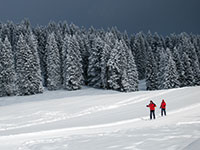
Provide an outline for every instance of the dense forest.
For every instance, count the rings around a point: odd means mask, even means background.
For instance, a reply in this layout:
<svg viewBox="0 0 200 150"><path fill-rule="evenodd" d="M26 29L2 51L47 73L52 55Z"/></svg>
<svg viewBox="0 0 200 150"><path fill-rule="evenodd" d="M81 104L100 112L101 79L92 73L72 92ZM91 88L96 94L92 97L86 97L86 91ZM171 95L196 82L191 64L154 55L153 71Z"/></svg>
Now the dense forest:
<svg viewBox="0 0 200 150"><path fill-rule="evenodd" d="M180 87L200 85L200 36L198 35L184 33L176 34L172 34L165 37L156 33L146 33L140 32L130 36L125 32L121 32L115 27L106 30L102 29L96 29L92 27L88 29L64 22L57 23L51 22L46 26L42 26L32 27L28 20L23 20L20 24L15 24L12 22L0 23L0 96L27 95L42 93L45 87L49 90L56 90L60 89L73 90L81 89L81 85L85 85L97 88L116 90L126 92L138 91L138 84L139 80L146 80L146 84L147 90L154 90L175 88Z"/></svg>

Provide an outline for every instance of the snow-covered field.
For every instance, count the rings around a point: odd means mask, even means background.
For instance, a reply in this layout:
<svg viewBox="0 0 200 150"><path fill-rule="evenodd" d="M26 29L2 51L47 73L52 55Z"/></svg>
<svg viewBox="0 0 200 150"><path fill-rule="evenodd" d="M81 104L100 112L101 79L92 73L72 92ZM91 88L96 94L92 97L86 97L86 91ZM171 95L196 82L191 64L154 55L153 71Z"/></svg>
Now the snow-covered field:
<svg viewBox="0 0 200 150"><path fill-rule="evenodd" d="M156 91L142 91L131 93L123 93L112 91L94 89L84 87L82 90L70 92L60 90L51 92L46 91L45 93L33 96L17 97L6 97L0 98L0 150L147 150L182 150L180 149L188 150L192 149L197 150L200 148L200 87L195 87ZM149 109L145 107L151 99L159 106L163 97L167 103L167 117L160 117L160 111L158 106L156 110L157 119L149 121Z"/></svg>

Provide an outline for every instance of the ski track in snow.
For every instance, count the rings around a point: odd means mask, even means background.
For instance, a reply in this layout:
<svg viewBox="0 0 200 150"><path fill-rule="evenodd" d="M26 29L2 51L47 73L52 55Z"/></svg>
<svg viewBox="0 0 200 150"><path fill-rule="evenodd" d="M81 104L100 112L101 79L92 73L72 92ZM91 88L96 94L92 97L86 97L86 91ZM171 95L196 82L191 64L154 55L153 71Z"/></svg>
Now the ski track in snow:
<svg viewBox="0 0 200 150"><path fill-rule="evenodd" d="M37 140L29 140L21 144L22 145L18 147L18 150L47 150L45 149L52 150L67 150L67 148L77 150L79 150L81 146L89 145L88 147L92 149L93 148L92 142L104 140L102 141L106 143L105 138L111 138L116 142L112 143L112 141L109 145L105 144L103 149L110 149L108 150L116 149L120 150L127 149L141 150L141 148L136 148L142 146L146 143L150 143L154 142L161 143L168 143L175 144L176 140L180 140L180 139L184 140L193 139L192 141L197 141L195 140L199 138L197 137L193 137L189 134L184 134L177 129L171 129L173 132L173 136L171 133L167 133L164 127L163 129L159 130L160 134L139 134L138 136L138 132L135 136L135 131L127 131L123 132L119 131L115 132L94 134L87 134L67 137L62 137L46 138ZM167 149L173 150L180 149L180 146L176 145L170 145ZM143 149L156 149L157 145L154 146L156 147L150 148L152 147L142 148ZM96 145L95 149L100 150L102 150L102 148L98 148L98 145ZM153 132L158 131L155 128ZM78 147L75 145L80 145ZM162 149L166 149L166 146L165 148Z"/></svg>
<svg viewBox="0 0 200 150"><path fill-rule="evenodd" d="M149 148L148 144L153 142L162 143L168 142L168 150L173 150L191 147L195 144L199 144L200 138L199 132L195 131L193 136L190 132L193 130L183 132L182 130L175 127L187 127L191 125L200 125L200 120L186 121L181 121L176 123L174 128L168 128L163 127L157 131L156 127L151 129L155 132L161 132L159 133L152 133L140 134L134 132L147 129L153 124L158 123L158 121L163 122L164 120L161 116L156 120L148 121L148 120L149 116L141 116L133 119L124 120L113 122L108 123L84 126L63 128L64 129L55 129L38 132L34 132L13 134L0 136L0 141L9 145L9 141L15 141L15 139L18 139L20 144L13 150L66 150L71 149L76 150L80 150L80 145L84 146L85 145L92 147L91 143L95 143L110 137L119 143L112 143L112 141L110 145L104 145L104 149L107 150L117 149L118 150L139 150ZM161 96L171 92L175 90L169 90L160 92L155 95L148 93L123 100L121 100L111 105L98 105L87 108L75 113L68 114L60 111L39 111L35 113L31 114L26 114L21 116L13 117L11 116L0 119L0 131L7 131L15 129L18 129L40 125L76 118L89 115L100 112L112 110L131 105L135 104L140 103L158 96ZM185 106L181 108L173 110L167 112L168 117L186 112L189 112L194 109L200 108L200 103L196 103L189 106ZM191 140L191 145L187 146L186 143L181 147L175 144L175 140L180 140L183 139ZM16 120L18 123L6 123L10 120ZM131 130L131 127L136 127L137 130ZM96 150L103 150L100 148L98 149L98 144ZM140 123L145 121L149 123ZM22 122L18 121L22 119ZM123 141L122 139L126 139Z"/></svg>
<svg viewBox="0 0 200 150"><path fill-rule="evenodd" d="M15 127L9 127L4 129L0 129L2 131L13 129L15 129L37 125L49 123L62 120L78 117L94 113L101 111L103 111L117 108L128 105L138 103L147 99L146 97L141 99L139 95L138 97L134 98L130 98L126 100L119 102L114 105L107 106L100 106L92 107L81 112L75 114L69 115L62 114L59 112L55 112L51 113L47 112L46 114L54 116L52 120L43 121L44 118L47 119L46 116L41 118L40 120L36 120L39 122L19 126ZM43 131L41 132L30 133L20 134L14 135L13 136L30 134L31 135L50 133L72 131L92 129L105 128L117 126L119 126L144 120L148 120L149 116L142 116L142 117L126 120L115 122L103 124L93 125L89 126L75 127L60 129ZM168 114L169 115L175 114L183 112L188 111L195 108L200 107L200 103L194 105L188 106L185 108L181 108L177 110L173 111L169 111ZM188 124L200 123L200 121L195 121L197 122L181 122L177 123L177 125ZM160 95L167 93L168 92L162 92L164 93L160 93ZM38 114L41 116L40 112L35 113ZM58 117L57 119L57 116L61 116L60 118ZM10 138L12 135L9 135ZM152 97L147 97L150 98ZM134 102L129 102L132 101ZM1 135L0 137L1 139Z"/></svg>
<svg viewBox="0 0 200 150"><path fill-rule="evenodd" d="M33 126L46 124L64 120L71 119L88 115L95 113L101 112L102 111L106 111L110 110L115 109L129 105L130 105L142 102L152 98L156 96L148 96L151 94L145 94L140 96L136 96L133 98L129 98L125 100L120 101L112 105L106 106L108 105L104 105L94 106L84 110L83 111L72 114L67 114L62 112L56 111L50 111L52 112L44 111L40 111L30 115L26 115L13 118L11 119L14 120L15 120L27 118L31 118L38 117L36 120L32 119L27 122L21 122L18 124L0 124L0 131L4 131L29 127ZM174 91L172 90L168 91L164 91L156 95L157 96L158 96ZM147 117L141 116L140 118L149 118ZM138 120L139 118L135 119Z"/></svg>
<svg viewBox="0 0 200 150"><path fill-rule="evenodd" d="M138 122L136 121L140 121L144 120L142 118L146 119L150 117L148 116L147 116L140 118L136 118L128 120L120 121L111 123L103 124L94 125L88 126L75 127L60 129L50 130L38 132L28 133L20 134L5 136L0 136L0 140L2 138L8 137L12 137L17 136L15 137L26 136L36 136L37 134L40 135L47 135L57 133L61 133L71 131L86 130L95 129L99 129L104 128L102 129L118 126L125 125L131 123ZM172 114L183 112L186 112L184 111L200 107L200 103L199 103L186 108L184 108L174 111L167 113L171 115ZM176 124L178 125L187 124L191 124L200 123L200 121L195 121L197 122L180 122Z"/></svg>

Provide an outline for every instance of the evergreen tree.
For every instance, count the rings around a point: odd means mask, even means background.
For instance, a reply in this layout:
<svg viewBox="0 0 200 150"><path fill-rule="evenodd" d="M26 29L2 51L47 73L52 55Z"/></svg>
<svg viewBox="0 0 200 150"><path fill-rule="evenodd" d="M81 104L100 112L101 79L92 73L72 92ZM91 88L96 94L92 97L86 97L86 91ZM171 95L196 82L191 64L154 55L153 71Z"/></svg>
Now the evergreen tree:
<svg viewBox="0 0 200 150"><path fill-rule="evenodd" d="M168 36L165 38L165 42L166 48L170 48L168 49L173 50L174 46L172 42L172 40L170 36Z"/></svg>
<svg viewBox="0 0 200 150"><path fill-rule="evenodd" d="M121 86L120 88L120 77L121 79L120 74L121 70L120 69L120 54L121 46L120 42L116 41L115 47L111 50L110 57L107 64L108 68L108 83L109 89L120 90Z"/></svg>
<svg viewBox="0 0 200 150"><path fill-rule="evenodd" d="M190 52L189 50L188 55L191 61L191 63L190 61L193 72L194 80L195 80L194 85L200 85L200 69L199 65L200 66L198 58L194 45L192 43L188 43L190 44Z"/></svg>
<svg viewBox="0 0 200 150"><path fill-rule="evenodd" d="M74 35L73 37L70 36L69 38L67 34L64 40L63 48L63 52L65 52L63 66L63 78L64 80L63 85L64 89L71 90L76 90L81 88L82 81L83 77L82 74L82 70L81 57L79 49L80 49L79 45L76 40Z"/></svg>
<svg viewBox="0 0 200 150"><path fill-rule="evenodd" d="M16 76L14 62L14 57L12 51L11 45L7 37L6 37L3 43L0 38L0 96L8 96L16 94L16 85L15 87Z"/></svg>
<svg viewBox="0 0 200 150"><path fill-rule="evenodd" d="M47 50L46 52L47 48L46 50L47 38L47 33L45 29L46 28L41 27L37 27L34 31L34 33L36 37L38 48L37 47L39 56L40 64L41 72L43 80L43 84L46 88L47 84Z"/></svg>
<svg viewBox="0 0 200 150"><path fill-rule="evenodd" d="M62 34L63 40L65 36L67 33L69 36L70 32L70 29L68 24L67 21L65 21L61 24L60 25L61 29L62 33L61 31Z"/></svg>
<svg viewBox="0 0 200 150"><path fill-rule="evenodd" d="M133 52L134 50L135 56L135 60L137 67L137 68L139 75L139 79L141 80L145 78L145 70L146 66L145 68L146 60L146 48L145 41L143 33L141 33L141 32L137 34L135 38Z"/></svg>
<svg viewBox="0 0 200 150"><path fill-rule="evenodd" d="M13 45L14 43L13 47L14 51L16 49L15 46L16 46L18 41L19 41L19 38L22 33L23 36L27 36L30 35L30 34L32 31L31 25L29 21L30 20L24 20L14 28L13 35Z"/></svg>
<svg viewBox="0 0 200 150"><path fill-rule="evenodd" d="M10 42L11 46L13 46L13 33L15 28L15 24L12 22L8 21L6 24L2 24L2 26L0 30L0 38L1 36L2 40L5 40L6 36Z"/></svg>
<svg viewBox="0 0 200 150"><path fill-rule="evenodd" d="M48 36L46 48L47 54L47 86L48 90L56 90L61 88L61 82L62 84L61 77L61 63L59 50L56 42L54 33L52 33Z"/></svg>
<svg viewBox="0 0 200 150"><path fill-rule="evenodd" d="M160 58L159 75L159 89L166 89L175 88L179 87L178 74L176 69L176 65L172 58L171 53L169 49L166 50L166 52L163 50L165 49L163 49L160 54L161 55Z"/></svg>
<svg viewBox="0 0 200 150"><path fill-rule="evenodd" d="M118 27L112 27L108 32L112 33L113 37L117 40L122 40L123 38L128 44L129 42L128 35L126 31L125 31L123 35L121 32L116 28ZM126 41L126 40L127 40L128 41Z"/></svg>
<svg viewBox="0 0 200 150"><path fill-rule="evenodd" d="M33 57L32 64L31 64L33 71L32 73L33 81L35 85L36 90L38 89L39 91L37 92L43 92L42 78L41 71L40 62L38 50L38 44L35 36L31 31L30 34L26 36L27 43L32 53L31 52L31 57Z"/></svg>
<svg viewBox="0 0 200 150"><path fill-rule="evenodd" d="M159 65L160 61L160 53L164 47L163 43L162 38L159 34L158 36L158 33L155 33L152 38L153 38L152 41L151 46L154 57L157 64L157 68L158 66L157 70L159 70L159 67L160 63Z"/></svg>
<svg viewBox="0 0 200 150"><path fill-rule="evenodd" d="M118 65L120 70L120 75L119 73L120 79L120 91L129 91L131 90L131 86L128 79L128 73L127 75L128 65L127 55L128 47L126 45L125 41L123 39L119 41L119 47L117 47L119 51L120 59L120 61Z"/></svg>
<svg viewBox="0 0 200 150"><path fill-rule="evenodd" d="M193 84L194 85L200 85L200 74L199 63L197 55L195 49L194 45L192 43L190 38L188 34L184 33L183 32L180 36L180 41L181 41L179 45L179 47L182 51L183 52L187 54L189 58L190 64L193 74L193 79L194 77Z"/></svg>
<svg viewBox="0 0 200 150"><path fill-rule="evenodd" d="M111 48L112 50L114 48L116 43L116 39L113 33L109 32L107 32L105 36L104 40Z"/></svg>
<svg viewBox="0 0 200 150"><path fill-rule="evenodd" d="M194 78L193 73L190 62L191 62L190 59L186 53L184 53L183 56L182 60L183 60L184 73L184 77L183 86L193 86L194 84Z"/></svg>
<svg viewBox="0 0 200 150"><path fill-rule="evenodd" d="M47 31L48 35L53 33L54 35L55 40L58 48L59 49L60 57L62 57L62 49L63 39L64 37L62 35L62 29L59 25L52 21L48 24L47 29Z"/></svg>
<svg viewBox="0 0 200 150"><path fill-rule="evenodd" d="M84 80L83 80L86 85L87 83L87 79L88 77L87 72L89 61L88 62L89 54L89 41L87 37L87 35L83 34L81 35L76 35L76 38L80 48L81 62L83 70L83 76Z"/></svg>
<svg viewBox="0 0 200 150"><path fill-rule="evenodd" d="M109 88L108 83L108 67L107 63L109 59L111 50L111 47L106 43L104 43L104 46L102 50L100 63L101 73L100 75L102 84L102 86L101 84L102 88L107 89Z"/></svg>
<svg viewBox="0 0 200 150"><path fill-rule="evenodd" d="M138 71L136 66L134 57L130 49L127 49L127 73L128 81L130 86L128 90L126 91L138 91L138 82L139 84L138 78L139 74L138 76Z"/></svg>
<svg viewBox="0 0 200 150"><path fill-rule="evenodd" d="M72 36L76 34L78 32L79 28L79 27L72 23L71 23L69 27L70 27L70 33Z"/></svg>
<svg viewBox="0 0 200 150"><path fill-rule="evenodd" d="M43 91L40 71L38 66L39 66L36 56L33 52L31 48L26 42L23 35L21 34L19 38L19 40L16 46L16 65L17 79L18 95L29 95L33 94L42 93Z"/></svg>
<svg viewBox="0 0 200 150"><path fill-rule="evenodd" d="M181 87L185 86L183 85L184 79L184 72L183 63L180 57L180 53L179 55L177 48L175 46L172 51L172 54L174 62L175 62L178 74L178 79L180 84L180 88Z"/></svg>
<svg viewBox="0 0 200 150"><path fill-rule="evenodd" d="M146 69L145 73L146 83L147 90L157 90L158 88L158 75L157 64L154 58L151 47L149 46L147 50L147 58Z"/></svg>
<svg viewBox="0 0 200 150"><path fill-rule="evenodd" d="M200 63L200 35L197 35L196 39L197 38L196 48L196 52L198 57L199 63ZM200 64L199 66L200 69Z"/></svg>
<svg viewBox="0 0 200 150"><path fill-rule="evenodd" d="M196 56L197 62L198 60L199 67L200 69L200 45L199 41L200 43L199 39L200 40L198 36L199 35L193 35L192 33L191 37L191 41L194 47L196 55L195 53L194 56L194 60Z"/></svg>
<svg viewBox="0 0 200 150"><path fill-rule="evenodd" d="M129 49L131 49L130 43L130 39L129 39L127 31L125 31L121 40L123 40L128 48Z"/></svg>
<svg viewBox="0 0 200 150"><path fill-rule="evenodd" d="M101 59L101 54L103 50L104 46L104 43L100 37L97 37L94 42L89 53L90 53L88 60L89 60L88 71L87 70L88 80L88 85L90 86L97 87L101 87L102 83L101 82L101 67L100 63Z"/></svg>
<svg viewBox="0 0 200 150"><path fill-rule="evenodd" d="M132 53L134 57L136 59L135 48L135 35L131 35L130 40L130 45ZM146 41L146 43L147 43L147 42ZM135 60L135 61L136 61L136 60Z"/></svg>

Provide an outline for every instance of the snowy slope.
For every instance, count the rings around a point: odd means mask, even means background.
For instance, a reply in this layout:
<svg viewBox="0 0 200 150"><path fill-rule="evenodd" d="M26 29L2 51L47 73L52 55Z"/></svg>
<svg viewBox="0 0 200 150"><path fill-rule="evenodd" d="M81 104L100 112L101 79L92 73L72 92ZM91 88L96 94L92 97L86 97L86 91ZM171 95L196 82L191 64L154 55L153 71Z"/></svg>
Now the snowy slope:
<svg viewBox="0 0 200 150"><path fill-rule="evenodd" d="M63 91L46 92L43 94L25 97L12 97L0 98L0 150L95 150L135 150L146 149L151 150L164 149L169 150L186 149L198 149L200 142L200 87L195 87L156 91L143 91L131 93L120 93L115 91L99 90L86 87L79 91L75 91L71 92ZM149 109L145 107L151 99L159 106L162 98L166 99L167 105L167 117L160 117L160 111L158 107L156 110L157 119L149 121Z"/></svg>

